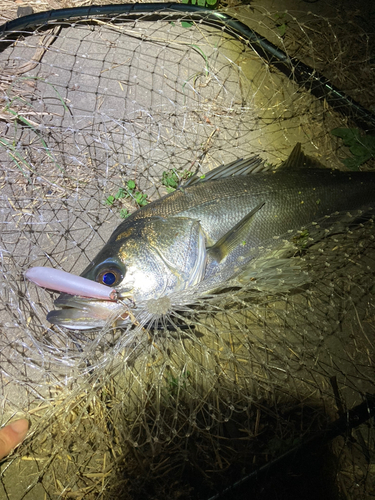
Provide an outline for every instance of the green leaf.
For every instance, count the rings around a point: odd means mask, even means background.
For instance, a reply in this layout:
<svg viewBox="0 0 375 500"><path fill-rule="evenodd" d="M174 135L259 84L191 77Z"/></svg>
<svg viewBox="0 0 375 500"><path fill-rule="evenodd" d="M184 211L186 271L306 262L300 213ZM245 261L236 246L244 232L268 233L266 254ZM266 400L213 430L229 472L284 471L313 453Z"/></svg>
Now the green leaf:
<svg viewBox="0 0 375 500"><path fill-rule="evenodd" d="M147 195L139 192L138 190L134 195L136 203L140 206L145 206L148 202L146 198L147 198Z"/></svg>
<svg viewBox="0 0 375 500"><path fill-rule="evenodd" d="M358 156L363 156L364 148L362 144L357 143L350 146L350 151L353 155Z"/></svg>
<svg viewBox="0 0 375 500"><path fill-rule="evenodd" d="M344 165L351 170L358 170L359 166L363 163L365 162L361 161L361 158L355 157L352 158L345 158L341 160Z"/></svg>
<svg viewBox="0 0 375 500"><path fill-rule="evenodd" d="M133 180L129 180L127 183L127 188L128 186L129 190L133 190L134 189L136 185L134 181Z"/></svg>
<svg viewBox="0 0 375 500"><path fill-rule="evenodd" d="M360 141L361 137L359 130L355 128L336 128L331 131L331 134L338 137L342 138L344 145L349 146L350 146Z"/></svg>
<svg viewBox="0 0 375 500"><path fill-rule="evenodd" d="M282 38L285 34L286 32L286 24L284 23L277 27L277 29L279 33L279 34Z"/></svg>
<svg viewBox="0 0 375 500"><path fill-rule="evenodd" d="M111 195L107 197L105 201L106 204L111 206L111 204L112 206L115 200L115 197Z"/></svg>
<svg viewBox="0 0 375 500"><path fill-rule="evenodd" d="M125 197L125 192L123 188L119 188L119 189L115 196L115 199L121 199Z"/></svg>
<svg viewBox="0 0 375 500"><path fill-rule="evenodd" d="M172 190L176 189L178 186L179 182L179 178L175 170L173 169L170 171L164 171L162 175L162 181L161 179L162 184L168 188L173 188Z"/></svg>
<svg viewBox="0 0 375 500"><path fill-rule="evenodd" d="M124 219L130 216L130 214L126 208L124 208L120 210L120 217Z"/></svg>
<svg viewBox="0 0 375 500"><path fill-rule="evenodd" d="M359 129L353 128L336 128L331 131L332 135L342 138L344 145L350 148L350 152L355 156L352 158L347 158L342 160L343 164L348 168L352 170L358 170L359 166L366 162L375 155L375 137L368 135L361 135Z"/></svg>
<svg viewBox="0 0 375 500"><path fill-rule="evenodd" d="M275 13L274 17L275 19L276 20L285 19L286 15L286 12L280 12L282 13L277 12L279 13Z"/></svg>

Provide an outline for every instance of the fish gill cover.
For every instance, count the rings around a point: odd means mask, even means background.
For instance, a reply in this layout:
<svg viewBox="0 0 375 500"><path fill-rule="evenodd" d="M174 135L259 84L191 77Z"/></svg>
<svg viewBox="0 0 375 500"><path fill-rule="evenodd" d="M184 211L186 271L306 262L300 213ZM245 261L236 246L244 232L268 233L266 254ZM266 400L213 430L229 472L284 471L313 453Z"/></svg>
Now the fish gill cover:
<svg viewBox="0 0 375 500"><path fill-rule="evenodd" d="M0 118L1 198L1 334L0 338L1 422L25 414L32 422L30 437L2 466L0 492L18 498L208 498L285 453L328 430L336 419L365 401L371 414L371 395L375 394L374 339L374 233L371 212L332 214L320 232L315 221L281 237L268 260L266 250L273 238L252 250L254 257L245 278L223 284L217 294L194 288L149 304L136 314L123 309L129 324L116 328L114 315L103 328L85 331L67 330L46 321L57 295L25 281L24 272L31 267L48 265L79 276L105 244L112 232L129 214L174 189L197 171L201 177L221 164L259 154L267 167L282 165L298 141L307 155L330 168L344 169L343 158L354 169L374 154L374 141L356 127L357 113L345 117L308 91L317 85L314 76L299 84L281 73L275 60L268 60L211 21L202 22L179 10L177 15L168 10L151 19L145 15L110 14L62 19L9 32L0 52L2 104ZM338 17L269 11L257 4L234 11L237 16L292 58L298 57L321 72L349 49ZM333 441L328 472L334 493L345 491L349 498L369 498L373 493L374 423L365 422L348 441L342 437ZM371 37L362 38L353 28L352 43L371 51ZM323 50L332 40L340 40L335 56ZM27 482L14 482L20 468ZM344 74L346 59L338 67ZM351 195L350 184L343 196ZM359 102L364 96L351 94Z"/></svg>

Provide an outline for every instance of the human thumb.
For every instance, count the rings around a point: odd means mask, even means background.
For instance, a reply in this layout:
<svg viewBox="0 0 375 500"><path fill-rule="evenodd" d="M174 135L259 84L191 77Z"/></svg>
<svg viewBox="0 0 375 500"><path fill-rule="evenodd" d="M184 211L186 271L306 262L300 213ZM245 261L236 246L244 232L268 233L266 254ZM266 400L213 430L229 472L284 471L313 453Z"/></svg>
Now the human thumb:
<svg viewBox="0 0 375 500"><path fill-rule="evenodd" d="M4 458L5 456L9 454L11 450L15 448L18 444L22 442L26 435L29 427L29 422L25 419L21 419L11 423L0 429L0 459Z"/></svg>

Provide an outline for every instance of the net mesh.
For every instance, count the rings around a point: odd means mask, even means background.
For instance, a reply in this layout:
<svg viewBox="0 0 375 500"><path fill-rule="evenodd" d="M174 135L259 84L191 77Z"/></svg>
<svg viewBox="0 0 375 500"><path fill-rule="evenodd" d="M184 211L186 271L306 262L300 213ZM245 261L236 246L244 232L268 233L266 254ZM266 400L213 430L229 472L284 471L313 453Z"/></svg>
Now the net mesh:
<svg viewBox="0 0 375 500"><path fill-rule="evenodd" d="M344 411L361 403L367 394L374 394L374 242L372 218L338 233L335 218L326 238L309 239L310 231L297 233L293 250L299 272L309 277L308 283L291 292L283 289L273 272L260 291L248 283L195 299L195 305L173 313L165 321L170 328L158 331L136 319L125 329L106 328L92 332L72 332L49 324L45 318L56 296L25 281L24 272L31 266L51 266L79 275L105 243L124 215L167 193L163 172L183 178L187 172L206 172L223 163L257 154L275 166L284 161L297 141L302 143L304 151L330 167L343 168L341 159L351 154L330 131L348 125L348 120L310 92L311 81L299 86L247 45L209 22L192 21L190 15L165 13L153 20L116 15L53 22L35 29L31 36L14 33L2 48L0 136L1 180L1 255L0 346L1 422L23 413L33 421L29 439L2 465L0 489L9 498L207 498L325 428ZM235 14L287 53L322 71L333 57L318 40L316 32L338 39L337 47L345 52L341 24L311 13L283 13L243 7ZM351 498L373 497L374 440L373 423L365 422L350 439L338 438L333 445L334 465L328 468L334 487ZM122 196L130 179L136 184L129 197ZM14 484L20 472L24 479Z"/></svg>

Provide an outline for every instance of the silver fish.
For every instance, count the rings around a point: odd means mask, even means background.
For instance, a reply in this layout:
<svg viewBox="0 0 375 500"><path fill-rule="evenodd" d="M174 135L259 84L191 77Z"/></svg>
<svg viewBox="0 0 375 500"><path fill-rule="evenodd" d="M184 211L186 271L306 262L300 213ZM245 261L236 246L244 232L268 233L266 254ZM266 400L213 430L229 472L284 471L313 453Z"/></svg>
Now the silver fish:
<svg viewBox="0 0 375 500"><path fill-rule="evenodd" d="M145 307L151 312L162 315L168 312L178 301L178 296L184 296L185 304L193 300L195 293L206 293L223 286L236 276L248 276L245 271L251 262L260 261L271 273L280 254L280 238L290 240L302 228L314 224L323 232L331 214L352 212L358 214L372 210L371 206L375 206L375 172L345 172L326 169L304 155L298 143L287 160L279 168L267 167L258 157L238 161L217 168L205 176L192 178L174 192L140 209L119 225L103 248L80 276L112 287L121 301L128 301L128 307L136 311ZM47 317L51 323L74 329L90 329L102 326L121 309L118 302L79 297L63 293L54 303L61 309L50 312ZM126 324L132 314L118 313L117 325Z"/></svg>

